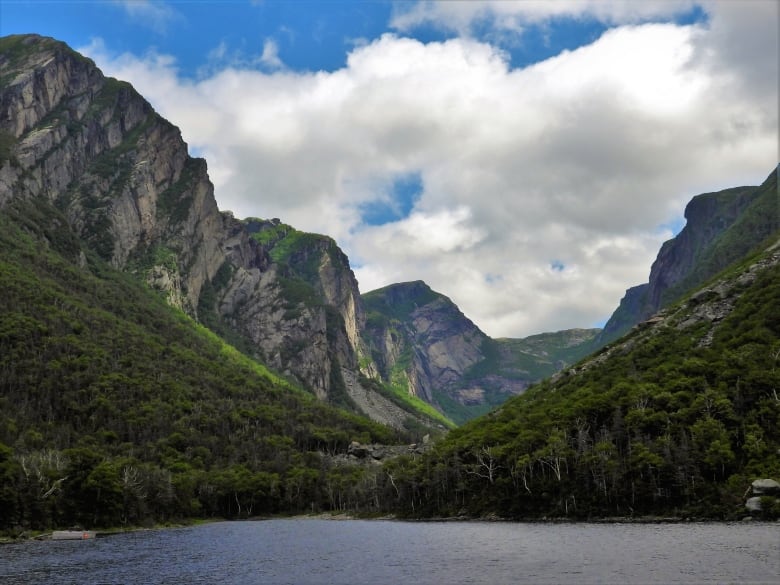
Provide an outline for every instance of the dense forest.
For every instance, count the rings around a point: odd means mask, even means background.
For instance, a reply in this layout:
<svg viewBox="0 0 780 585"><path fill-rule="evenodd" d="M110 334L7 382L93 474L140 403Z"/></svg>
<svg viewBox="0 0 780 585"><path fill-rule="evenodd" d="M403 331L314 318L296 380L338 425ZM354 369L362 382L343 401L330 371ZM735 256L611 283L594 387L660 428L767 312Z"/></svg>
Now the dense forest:
<svg viewBox="0 0 780 585"><path fill-rule="evenodd" d="M83 251L62 215L45 200L10 203L0 216L0 497L0 530L38 529L79 524L92 527L134 525L192 517L244 517L261 514L344 508L360 495L373 500L371 477L355 465L338 465L333 455L346 452L351 441L388 443L409 442L415 439L318 401L224 343L220 338L166 304L165 300L129 275L113 270L94 254Z"/></svg>
<svg viewBox="0 0 780 585"><path fill-rule="evenodd" d="M731 518L745 516L745 495L754 478L779 476L780 460L780 253L777 247L746 274L735 268L721 280L637 328L630 335L571 370L535 386L491 414L451 432L428 456L417 460L398 460L385 468L394 485L399 512L411 517L444 516L495 516L509 518L558 517L581 518L646 515L682 517ZM762 511L765 518L780 518L780 501L769 498Z"/></svg>
<svg viewBox="0 0 780 585"><path fill-rule="evenodd" d="M448 433L427 454L411 453L373 465L345 457L351 442L397 444L421 440L326 405L239 352L127 274L116 271L81 247L58 210L43 200L11 203L0 217L0 528L8 533L79 524L94 527L136 525L198 517L246 518L255 515L333 510L415 517L585 518L654 515L731 518L744 514L744 493L754 478L777 476L780 465L780 251L750 257L699 292L568 371L539 384L492 413ZM776 502L766 502L764 517L780 517Z"/></svg>

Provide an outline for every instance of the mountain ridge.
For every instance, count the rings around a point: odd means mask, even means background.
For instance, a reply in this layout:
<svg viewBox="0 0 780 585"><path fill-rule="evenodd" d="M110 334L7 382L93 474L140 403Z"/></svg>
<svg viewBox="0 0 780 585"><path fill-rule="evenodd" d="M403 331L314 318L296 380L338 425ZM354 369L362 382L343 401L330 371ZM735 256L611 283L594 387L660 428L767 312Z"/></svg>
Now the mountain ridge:
<svg viewBox="0 0 780 585"><path fill-rule="evenodd" d="M388 463L388 473L404 479L394 483L398 512L409 517L461 517L522 519L560 517L579 519L649 517L728 519L780 517L780 489L749 500L757 484L775 485L780 464L780 417L778 351L780 347L780 232L776 231L769 244L730 265L695 293L686 296L598 352L503 404L500 408L449 433L418 461L401 460Z"/></svg>
<svg viewBox="0 0 780 585"><path fill-rule="evenodd" d="M426 403L448 413L445 401L460 411L466 396L448 396L448 391L469 393L468 402L486 409L500 402L492 389L503 385L503 396L521 391L527 384L500 375L470 388L454 388L456 378L474 363L471 358L454 368L435 366L451 348L445 345L419 348L416 366L401 374L407 380L400 385L377 365L393 358L368 349L364 304L347 258L330 237L302 232L275 219L239 218L218 209L205 160L190 157L177 127L158 116L151 106L127 83L103 76L93 63L58 41L37 36L13 36L0 39L1 129L4 158L0 173L0 206L11 198L43 195L59 208L78 236L112 266L135 274L177 307L284 375L290 376L321 399L372 416L399 429L406 424L446 424L446 419L427 409ZM455 308L459 331L474 338L460 342L452 331L448 338L481 355L481 345L508 358L512 350L489 348L487 338ZM403 393L406 412L397 412L372 385L361 382L372 379ZM383 403L375 412L372 403Z"/></svg>
<svg viewBox="0 0 780 585"><path fill-rule="evenodd" d="M114 526L190 516L245 518L255 514L329 509L421 515L577 516L662 512L733 518L750 476L770 474L778 466L778 252L763 245L777 235L778 199L776 169L761 186L701 196L690 209L714 205L702 215L707 237L668 244L653 275L678 275L655 290L664 307L644 318L650 284L637 288L633 307L623 307L631 330L590 357L597 330L569 330L521 339L490 339L447 298L419 280L360 295L348 259L330 237L302 232L275 219L237 218L218 209L205 160L191 158L177 128L159 116L129 84L102 76L93 63L56 41L32 35L0 38L0 276L4 291L0 327L0 527L45 527L64 522ZM391 451L399 456L378 466L385 448L361 444L417 442ZM441 411L465 424L439 439L452 424ZM745 203L720 217L734 195ZM496 405L500 407L472 422L465 420Z"/></svg>
<svg viewBox="0 0 780 585"><path fill-rule="evenodd" d="M365 336L380 375L399 391L406 391L425 398L427 402L437 404L441 410L456 422L461 423L502 403L509 397L522 393L529 385L576 361L589 351L591 341L598 330L576 330L538 335L523 339L493 339L480 330L448 297L434 291L421 280L394 284L362 294L367 314ZM552 355L532 350L534 343L546 346Z"/></svg>
<svg viewBox="0 0 780 585"><path fill-rule="evenodd" d="M651 267L648 283L630 287L595 341L594 349L613 341L667 305L700 286L728 265L758 247L780 227L780 205L777 199L777 172L775 168L761 185L731 188L695 196L687 205L685 211L686 224L676 237L664 243Z"/></svg>

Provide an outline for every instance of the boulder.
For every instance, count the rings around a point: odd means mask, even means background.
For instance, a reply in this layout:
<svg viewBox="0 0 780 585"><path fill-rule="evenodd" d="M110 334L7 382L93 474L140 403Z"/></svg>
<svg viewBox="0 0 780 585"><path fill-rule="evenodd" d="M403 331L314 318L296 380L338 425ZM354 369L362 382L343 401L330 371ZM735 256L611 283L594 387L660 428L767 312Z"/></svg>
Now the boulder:
<svg viewBox="0 0 780 585"><path fill-rule="evenodd" d="M348 454L357 458L361 459L365 458L369 455L370 451L368 447L356 441L352 441L348 448Z"/></svg>
<svg viewBox="0 0 780 585"><path fill-rule="evenodd" d="M760 512L762 508L761 507L761 497L757 496L749 498L746 502L745 506L748 511L753 512Z"/></svg>
<svg viewBox="0 0 780 585"><path fill-rule="evenodd" d="M772 479L758 479L753 481L751 485L752 493L757 496L768 495L780 495L780 483Z"/></svg>

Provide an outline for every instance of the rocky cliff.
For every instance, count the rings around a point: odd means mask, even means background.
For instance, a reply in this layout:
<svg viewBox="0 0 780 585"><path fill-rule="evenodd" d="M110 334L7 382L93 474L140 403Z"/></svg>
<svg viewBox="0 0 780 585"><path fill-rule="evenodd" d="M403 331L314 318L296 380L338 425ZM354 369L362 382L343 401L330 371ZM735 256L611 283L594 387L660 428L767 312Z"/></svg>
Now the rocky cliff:
<svg viewBox="0 0 780 585"><path fill-rule="evenodd" d="M194 315L202 284L214 276L222 261L223 218L218 211L204 161L190 158L177 128L155 114L151 106L127 84L103 76L92 63L54 40L33 36L3 38L0 48L0 128L7 146L0 173L0 205L15 197L28 198L43 197L58 206L80 238L114 267L143 272L150 283L164 289L171 302Z"/></svg>
<svg viewBox="0 0 780 585"><path fill-rule="evenodd" d="M583 519L623 516L642 517L708 518L719 521L744 518L746 513L767 520L780 518L776 479L780 463L780 399L776 391L780 384L780 229L769 240L772 244L729 266L695 293L684 297L606 348L508 401L493 412L443 438L398 484L402 512L414 517L495 517L513 519L564 517ZM422 495L415 501L409 495Z"/></svg>
<svg viewBox="0 0 780 585"><path fill-rule="evenodd" d="M524 339L491 339L466 317L450 299L432 290L422 280L392 285L363 295L367 316L365 338L381 378L399 391L411 393L434 405L456 422L463 422L505 401L508 397L521 393L531 384L576 361L587 353L588 344L599 330L575 330L553 334L543 334Z"/></svg>
<svg viewBox="0 0 780 585"><path fill-rule="evenodd" d="M725 267L760 247L780 226L780 200L778 196L777 173L775 169L760 186L732 188L717 192L699 195L693 198L685 209L686 225L675 238L664 243L651 269L648 283L629 289L594 344L600 346L615 340L639 323L647 319L664 307L699 287Z"/></svg>
<svg viewBox="0 0 780 585"><path fill-rule="evenodd" d="M462 314L454 304L422 283L392 287L381 294L390 317L380 324L375 306L368 321L364 304L378 295L361 297L347 258L330 237L301 232L277 219L240 219L218 209L204 160L190 157L178 128L159 116L129 84L105 76L88 60L58 41L34 35L0 38L0 207L14 198L44 198L56 206L81 243L116 268L135 274L176 306L245 351L297 381L320 398L366 414L396 427L431 423L393 393L418 398L463 421L521 391L540 374L528 372L529 353L518 352L510 343L492 341ZM73 260L85 266L81 244L72 247ZM535 356L529 368L548 362L546 356Z"/></svg>
<svg viewBox="0 0 780 585"><path fill-rule="evenodd" d="M190 157L178 129L160 116L129 84L106 77L88 60L58 41L34 35L0 38L0 207L15 198L43 198L56 205L82 242L113 266L138 276L163 294L170 303L222 333L227 338L299 382L321 398L352 407L343 371L372 373L372 366L365 358L359 333L364 320L356 282L346 257L329 237L301 233L275 220L240 220L218 210L205 160ZM355 389L361 396L370 390Z"/></svg>

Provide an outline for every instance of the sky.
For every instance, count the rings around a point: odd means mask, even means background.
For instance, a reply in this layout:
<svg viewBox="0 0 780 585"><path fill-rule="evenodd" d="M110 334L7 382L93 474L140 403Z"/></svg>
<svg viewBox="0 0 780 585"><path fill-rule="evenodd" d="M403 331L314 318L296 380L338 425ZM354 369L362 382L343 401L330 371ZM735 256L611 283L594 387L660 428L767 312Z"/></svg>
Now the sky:
<svg viewBox="0 0 780 585"><path fill-rule="evenodd" d="M192 155L206 158L218 205L240 217L278 218L298 229L332 236L348 255L362 293L393 283L420 279L455 302L482 330L494 337L522 337L546 331L603 325L628 287L645 282L659 247L684 226L684 206L694 195L735 186L760 184L778 163L778 4L777 0L707 1L682 0L422 1L265 0L247 1L1 1L0 34L36 33L57 38L90 57L108 75L129 81L163 116L179 127Z"/></svg>

